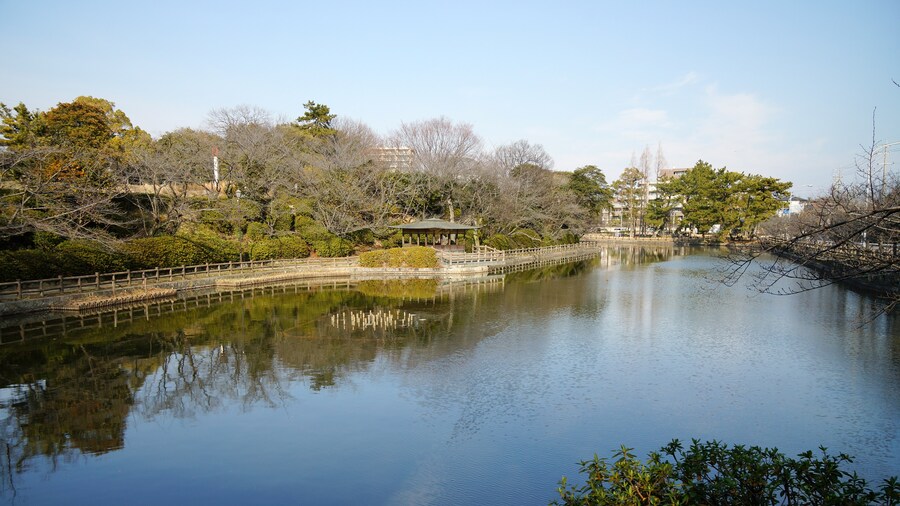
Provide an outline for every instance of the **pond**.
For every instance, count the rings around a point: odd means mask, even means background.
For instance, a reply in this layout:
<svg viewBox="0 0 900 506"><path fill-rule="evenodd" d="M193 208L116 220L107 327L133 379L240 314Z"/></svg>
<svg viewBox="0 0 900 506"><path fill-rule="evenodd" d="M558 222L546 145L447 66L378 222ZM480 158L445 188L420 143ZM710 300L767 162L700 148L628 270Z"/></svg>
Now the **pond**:
<svg viewBox="0 0 900 506"><path fill-rule="evenodd" d="M367 281L332 287L286 285L241 292L211 294L97 315L59 317L3 329L0 347L0 501L17 504L108 503L147 504L548 504L562 475L577 479L578 461L627 445L643 456L678 437L774 447L790 455L822 446L857 457L852 468L868 479L879 479L900 470L900 318L884 314L865 324L874 305L872 298L834 286L782 298L715 283L719 261L708 251L661 246L605 248L594 260L487 278L478 283L443 284L433 280Z"/></svg>

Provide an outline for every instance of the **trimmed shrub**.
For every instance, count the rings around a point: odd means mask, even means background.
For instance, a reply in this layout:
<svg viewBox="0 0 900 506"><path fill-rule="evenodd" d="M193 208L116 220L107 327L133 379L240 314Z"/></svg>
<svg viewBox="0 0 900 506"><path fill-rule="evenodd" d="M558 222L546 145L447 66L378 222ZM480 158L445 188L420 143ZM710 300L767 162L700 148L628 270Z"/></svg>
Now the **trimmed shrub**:
<svg viewBox="0 0 900 506"><path fill-rule="evenodd" d="M411 246L413 247L397 248L385 250L378 250L364 253L360 255L360 265L364 267L397 267L420 268L436 268L440 265L436 252L433 248L420 246Z"/></svg>
<svg viewBox="0 0 900 506"><path fill-rule="evenodd" d="M260 241L268 236L268 228L265 224L258 222L252 222L247 224L245 237L249 240L252 241Z"/></svg>
<svg viewBox="0 0 900 506"><path fill-rule="evenodd" d="M59 265L62 269L64 275L76 275L122 271L128 269L128 260L122 253L105 250L100 244L82 240L67 240L56 246L55 251L59 259Z"/></svg>
<svg viewBox="0 0 900 506"><path fill-rule="evenodd" d="M200 224L183 224L175 235L183 238L188 241L196 243L206 250L208 255L206 262L215 263L220 263L232 261L238 261L240 257L241 244L233 239L225 239L208 226Z"/></svg>
<svg viewBox="0 0 900 506"><path fill-rule="evenodd" d="M484 242L484 244L492 248L500 250L505 250L514 249L513 242L506 235L502 234L494 234L487 238Z"/></svg>
<svg viewBox="0 0 900 506"><path fill-rule="evenodd" d="M41 231L34 232L32 240L35 248L46 250L52 250L61 243L65 241L64 237L49 232Z"/></svg>
<svg viewBox="0 0 900 506"><path fill-rule="evenodd" d="M321 241L325 241L335 236L319 223L307 216L301 216L299 215L295 217L295 231L299 233L303 238L310 242Z"/></svg>
<svg viewBox="0 0 900 506"><path fill-rule="evenodd" d="M251 248L251 259L256 260L266 260L280 258L305 258L309 256L310 252L309 245L301 237L294 235L265 239L253 244Z"/></svg>
<svg viewBox="0 0 900 506"><path fill-rule="evenodd" d="M59 256L53 251L31 249L27 250L12 250L0 251L0 281L10 281L34 279L41 279L55 277L63 273L58 264Z"/></svg>
<svg viewBox="0 0 900 506"><path fill-rule="evenodd" d="M139 269L149 269L159 267L174 267L184 265L197 265L218 260L215 253L202 245L179 236L159 236L132 240L123 245L122 249L128 256L132 268Z"/></svg>
<svg viewBox="0 0 900 506"><path fill-rule="evenodd" d="M319 257L342 257L351 255L354 251L351 243L343 240L336 236L330 236L332 237L322 240L314 241L313 246L316 252Z"/></svg>

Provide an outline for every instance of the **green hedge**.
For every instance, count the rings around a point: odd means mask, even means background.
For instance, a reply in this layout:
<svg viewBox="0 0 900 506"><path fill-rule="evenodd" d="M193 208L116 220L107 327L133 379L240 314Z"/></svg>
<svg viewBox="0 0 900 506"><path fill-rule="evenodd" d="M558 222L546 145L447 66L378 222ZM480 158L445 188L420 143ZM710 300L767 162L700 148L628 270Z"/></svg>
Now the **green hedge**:
<svg viewBox="0 0 900 506"><path fill-rule="evenodd" d="M364 267L398 267L421 268L436 268L440 266L436 251L432 248L420 246L410 246L412 247L396 248L384 250L377 250L364 253L360 255L360 265Z"/></svg>
<svg viewBox="0 0 900 506"><path fill-rule="evenodd" d="M265 260L283 258L307 258L310 254L310 249L308 244L300 236L294 235L291 235L261 240L252 244L250 251L252 260Z"/></svg>
<svg viewBox="0 0 900 506"><path fill-rule="evenodd" d="M159 236L132 240L122 246L122 250L127 254L132 268L137 269L149 269L159 267L172 267L184 265L197 265L209 262L214 263L218 260L216 253L198 243L179 236Z"/></svg>
<svg viewBox="0 0 900 506"><path fill-rule="evenodd" d="M56 245L55 251L60 259L59 264L62 269L61 275L73 275L92 274L98 272L116 272L128 269L129 262L127 257L119 252L110 251L93 242L81 240L69 240Z"/></svg>
<svg viewBox="0 0 900 506"><path fill-rule="evenodd" d="M354 251L353 244L336 236L331 237L323 240L317 240L312 243L314 249L319 257L342 257L351 255Z"/></svg>
<svg viewBox="0 0 900 506"><path fill-rule="evenodd" d="M51 249L46 249L47 244L41 249L10 250L0 251L0 281L8 281L51 278L59 276L71 276L91 274L98 272L113 272L126 270L129 265L127 257L123 254L106 249L99 244L83 240L62 241Z"/></svg>

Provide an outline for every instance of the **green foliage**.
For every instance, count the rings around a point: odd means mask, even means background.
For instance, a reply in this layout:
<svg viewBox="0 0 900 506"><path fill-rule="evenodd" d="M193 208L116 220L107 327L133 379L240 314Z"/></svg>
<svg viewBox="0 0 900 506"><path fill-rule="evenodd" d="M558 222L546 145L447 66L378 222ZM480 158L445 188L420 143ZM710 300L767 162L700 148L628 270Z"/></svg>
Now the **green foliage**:
<svg viewBox="0 0 900 506"><path fill-rule="evenodd" d="M301 116L297 118L297 127L302 131L306 132L315 137L324 137L336 134L330 123L337 116L330 113L330 109L327 105L319 104L309 100L304 106L306 112Z"/></svg>
<svg viewBox="0 0 900 506"><path fill-rule="evenodd" d="M758 224L775 215L783 205L782 200L790 196L788 191L792 184L788 182L782 182L777 179L728 171L724 168L714 170L711 165L700 160L696 165L679 178L660 186L664 195L680 195L683 201L684 226L695 228L702 233L706 233L715 225L721 225L720 237L731 234L752 235ZM670 209L661 204L653 214L657 216Z"/></svg>
<svg viewBox="0 0 900 506"><path fill-rule="evenodd" d="M265 224L257 222L252 222L247 224L246 231L245 235L247 239L254 242L262 240L267 237L268 229Z"/></svg>
<svg viewBox="0 0 900 506"><path fill-rule="evenodd" d="M55 251L60 260L58 264L62 270L61 274L66 276L88 274L99 272L114 272L126 270L128 265L127 258L120 253L107 250L97 243L84 240L71 240L63 242L56 246Z"/></svg>
<svg viewBox="0 0 900 506"><path fill-rule="evenodd" d="M33 236L32 240L35 248L45 250L51 250L64 241L66 241L64 237L49 232L41 231L36 231Z"/></svg>
<svg viewBox="0 0 900 506"><path fill-rule="evenodd" d="M396 267L419 268L437 268L440 264L436 252L433 248L421 246L409 246L409 247L386 249L388 250L377 250L364 253L360 255L360 266L365 267Z"/></svg>
<svg viewBox="0 0 900 506"><path fill-rule="evenodd" d="M702 443L695 439L686 451L677 439L657 452L651 453L644 464L624 446L613 455L613 463L595 455L593 460L581 462L580 472L587 475L586 482L582 487L569 486L564 476L557 490L563 502L554 504L577 505L722 504L775 505L881 504L894 505L900 501L900 484L896 477L885 479L877 490L872 490L864 480L840 467L853 461L847 454L830 455L824 447L817 458L810 450L790 459L775 449L736 445L732 447L715 441Z"/></svg>
<svg viewBox="0 0 900 506"><path fill-rule="evenodd" d="M85 240L66 240L54 246L45 245L39 249L28 249L9 251L0 251L0 280L7 281L51 278L59 276L71 276L91 274L98 272L116 272L128 269L128 259L121 253L108 250L98 243Z"/></svg>
<svg viewBox="0 0 900 506"><path fill-rule="evenodd" d="M36 146L39 138L42 134L43 124L41 115L37 112L29 111L25 104L21 102L11 110L4 104L0 103L0 146L6 147L12 150L30 148Z"/></svg>
<svg viewBox="0 0 900 506"><path fill-rule="evenodd" d="M138 269L150 269L158 267L174 267L184 265L197 265L218 260L218 256L215 252L199 243L177 236L159 236L132 240L124 244L121 249L128 255L132 267Z"/></svg>
<svg viewBox="0 0 900 506"><path fill-rule="evenodd" d="M485 245L495 249L501 250L505 250L514 249L514 244L510 239L510 238L503 234L494 234L483 241Z"/></svg>
<svg viewBox="0 0 900 506"><path fill-rule="evenodd" d="M483 241L485 245L496 249L502 250L523 249L534 248L562 243L571 240L577 241L578 238L569 233L564 234L558 241L549 236L542 236L533 230L527 229L516 229L508 235L502 234L493 234Z"/></svg>
<svg viewBox="0 0 900 506"><path fill-rule="evenodd" d="M227 239L218 234L210 227L200 224L192 224L188 223L182 225L179 229L176 235L198 245L207 251L208 259L204 262L217 263L239 260L240 256L241 247L240 243L233 239Z"/></svg>
<svg viewBox="0 0 900 506"><path fill-rule="evenodd" d="M611 208L613 193L602 170L593 165L587 165L574 171L567 187L576 195L577 202L594 216L600 215L601 210Z"/></svg>
<svg viewBox="0 0 900 506"><path fill-rule="evenodd" d="M332 236L328 238L316 241L312 243L314 249L319 257L342 257L351 255L354 251L353 246L351 243L336 236Z"/></svg>
<svg viewBox="0 0 900 506"><path fill-rule="evenodd" d="M264 260L282 258L305 258L309 256L310 252L310 248L306 241L296 235L288 235L265 239L255 242L251 247L250 255L252 260Z"/></svg>
<svg viewBox="0 0 900 506"><path fill-rule="evenodd" d="M297 216L295 222L295 231L308 241L325 241L335 237L335 236L326 229L321 223L317 222L312 218L308 216Z"/></svg>
<svg viewBox="0 0 900 506"><path fill-rule="evenodd" d="M36 279L43 279L60 275L62 271L58 263L60 257L53 251L30 249L26 250L14 250L0 251L0 280L5 281Z"/></svg>

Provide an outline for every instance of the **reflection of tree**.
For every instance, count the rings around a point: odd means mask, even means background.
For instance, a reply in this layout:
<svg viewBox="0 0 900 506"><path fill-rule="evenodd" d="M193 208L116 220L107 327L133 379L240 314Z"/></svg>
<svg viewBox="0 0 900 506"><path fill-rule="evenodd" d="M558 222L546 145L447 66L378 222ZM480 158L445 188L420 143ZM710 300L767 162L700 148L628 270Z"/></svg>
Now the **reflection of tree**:
<svg viewBox="0 0 900 506"><path fill-rule="evenodd" d="M3 455L1 467L5 478L3 484L13 487L13 472L21 472L29 469L29 461L37 457L47 457L55 466L59 459L68 459L80 453L101 454L124 447L126 419L133 402L132 387L129 376L121 367L121 359L107 355L108 348L88 343L70 345L60 350L48 350L46 363L31 374L22 374L8 403L0 403L0 410L5 416L0 422Z"/></svg>
<svg viewBox="0 0 900 506"><path fill-rule="evenodd" d="M32 340L0 347L0 388L10 390L18 384L17 394L0 399L0 425L3 483L12 488L14 474L28 470L35 459L46 458L52 463L69 460L81 454L99 454L123 447L128 414L146 417L189 417L216 411L235 404L247 407L258 405L275 406L289 398L291 383L304 382L315 391L339 385L347 376L366 369L379 359L404 370L469 351L517 319L540 318L552 312L585 304L577 293L558 283L583 283L586 276L575 276L591 266L591 261L510 274L506 286L497 283L452 291L427 285L431 297L396 298L396 289L379 285L368 294L358 291L313 290L242 297L239 292L232 301L192 307L146 319L142 317L115 326L71 328L49 340ZM332 316L352 311L415 316L415 325L363 327L348 331L332 324Z"/></svg>

